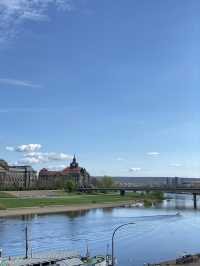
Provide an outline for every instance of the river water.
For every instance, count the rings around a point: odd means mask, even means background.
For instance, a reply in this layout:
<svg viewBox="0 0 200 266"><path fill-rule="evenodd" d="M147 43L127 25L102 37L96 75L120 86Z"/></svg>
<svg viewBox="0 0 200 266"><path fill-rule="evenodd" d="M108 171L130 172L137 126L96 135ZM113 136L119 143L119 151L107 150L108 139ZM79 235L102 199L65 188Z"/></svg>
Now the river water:
<svg viewBox="0 0 200 266"><path fill-rule="evenodd" d="M3 248L4 255L23 255L25 248L25 236L24 228L28 223L29 235L29 246L33 253L41 251L67 249L70 250L79 250L84 256L88 244L91 255L101 254L105 254L107 249L111 250L111 238L113 229L121 224L131 222L136 223L123 228L116 233L115 244L115 253L117 260L119 266L140 266L145 263L156 262L173 258L181 255L185 252L190 253L200 253L200 210L193 210L192 197L184 195L175 195L173 199L166 201L151 208L114 208L56 214L26 216L11 218L0 218L0 247ZM178 210L182 215L176 216Z"/></svg>

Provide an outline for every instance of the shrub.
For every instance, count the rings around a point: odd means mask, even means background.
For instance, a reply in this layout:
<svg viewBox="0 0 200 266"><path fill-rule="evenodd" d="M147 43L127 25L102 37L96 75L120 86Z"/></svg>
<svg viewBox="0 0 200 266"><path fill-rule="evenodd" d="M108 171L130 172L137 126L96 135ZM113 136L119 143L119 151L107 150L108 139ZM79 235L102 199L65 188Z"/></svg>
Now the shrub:
<svg viewBox="0 0 200 266"><path fill-rule="evenodd" d="M144 200L144 206L147 207L151 207L152 205L152 204L151 200L145 199Z"/></svg>
<svg viewBox="0 0 200 266"><path fill-rule="evenodd" d="M70 180L66 182L65 185L65 191L66 191L70 193L74 191L75 191L76 187L73 181Z"/></svg>
<svg viewBox="0 0 200 266"><path fill-rule="evenodd" d="M156 192L151 192L150 196L151 194L151 198L152 197L156 199L163 200L164 198L164 193L159 191L154 191Z"/></svg>

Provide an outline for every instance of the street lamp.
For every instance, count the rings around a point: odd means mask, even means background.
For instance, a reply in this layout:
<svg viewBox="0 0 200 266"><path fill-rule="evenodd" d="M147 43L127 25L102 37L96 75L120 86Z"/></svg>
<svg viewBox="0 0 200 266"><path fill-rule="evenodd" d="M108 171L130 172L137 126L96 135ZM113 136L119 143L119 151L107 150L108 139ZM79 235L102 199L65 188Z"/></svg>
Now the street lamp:
<svg viewBox="0 0 200 266"><path fill-rule="evenodd" d="M125 226L132 225L136 223L131 222L129 223L123 224L119 226L116 228L115 229L113 232L112 237L112 266L115 266L114 255L114 238L117 231L121 228Z"/></svg>

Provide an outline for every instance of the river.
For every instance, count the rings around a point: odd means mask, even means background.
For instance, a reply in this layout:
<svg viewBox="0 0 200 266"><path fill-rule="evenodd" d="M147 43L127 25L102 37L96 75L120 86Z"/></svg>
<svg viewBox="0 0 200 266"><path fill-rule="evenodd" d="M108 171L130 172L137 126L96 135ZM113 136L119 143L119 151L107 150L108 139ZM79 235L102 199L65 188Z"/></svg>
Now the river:
<svg viewBox="0 0 200 266"><path fill-rule="evenodd" d="M136 223L123 228L117 232L115 242L115 253L117 260L119 266L140 266L145 263L156 262L173 258L181 255L185 252L190 253L196 253L200 252L200 210L193 210L192 197L184 195L176 195L170 200L166 201L151 208L120 208L98 209L88 211L84 211L56 214L26 216L11 218L0 218L0 247L3 248L4 255L23 255L25 250L24 229L26 224L28 224L29 234L29 247L33 252L64 249L81 251L85 255L87 242L91 254L105 254L107 249L111 250L111 237L114 228L121 224L131 222ZM180 216L175 215L177 211L180 211Z"/></svg>

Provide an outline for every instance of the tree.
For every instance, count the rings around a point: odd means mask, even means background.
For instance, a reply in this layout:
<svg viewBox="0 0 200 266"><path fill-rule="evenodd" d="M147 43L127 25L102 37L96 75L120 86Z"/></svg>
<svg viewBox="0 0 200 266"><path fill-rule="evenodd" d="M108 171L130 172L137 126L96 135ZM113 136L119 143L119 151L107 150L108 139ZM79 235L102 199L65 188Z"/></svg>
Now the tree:
<svg viewBox="0 0 200 266"><path fill-rule="evenodd" d="M112 177L106 176L104 176L100 181L99 179L98 185L99 187L104 188L112 188L114 186L114 182Z"/></svg>
<svg viewBox="0 0 200 266"><path fill-rule="evenodd" d="M74 182L70 180L66 181L66 182L64 187L66 191L70 193L74 191L76 187Z"/></svg>

